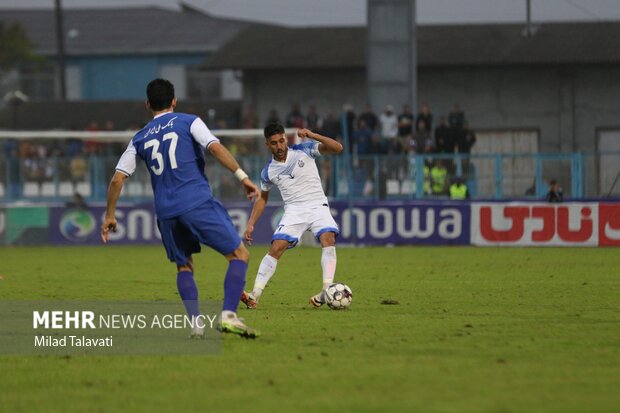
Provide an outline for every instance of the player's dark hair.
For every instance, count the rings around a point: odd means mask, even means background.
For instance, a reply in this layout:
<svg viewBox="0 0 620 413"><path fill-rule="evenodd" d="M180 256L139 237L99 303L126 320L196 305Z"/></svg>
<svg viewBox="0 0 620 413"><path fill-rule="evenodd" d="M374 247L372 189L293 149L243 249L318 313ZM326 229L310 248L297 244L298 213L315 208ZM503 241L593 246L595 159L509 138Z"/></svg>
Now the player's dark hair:
<svg viewBox="0 0 620 413"><path fill-rule="evenodd" d="M266 140L267 140L272 136L277 134L281 134L285 132L284 127L279 123L274 122L267 125L264 129L264 135Z"/></svg>
<svg viewBox="0 0 620 413"><path fill-rule="evenodd" d="M170 107L175 96L174 87L172 83L165 79L158 78L151 81L147 86L146 92L148 101L152 110L159 111L166 109Z"/></svg>

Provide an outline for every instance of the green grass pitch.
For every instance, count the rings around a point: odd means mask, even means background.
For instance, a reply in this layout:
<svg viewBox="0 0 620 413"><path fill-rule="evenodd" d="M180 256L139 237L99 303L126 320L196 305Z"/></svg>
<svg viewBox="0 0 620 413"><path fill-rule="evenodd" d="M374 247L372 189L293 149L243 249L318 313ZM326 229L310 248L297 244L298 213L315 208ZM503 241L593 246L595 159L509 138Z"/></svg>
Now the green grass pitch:
<svg viewBox="0 0 620 413"><path fill-rule="evenodd" d="M207 356L0 356L1 381L0 408L1 412L225 412L229 411L278 412L607 412L620 411L620 254L618 249L586 248L438 248L416 247L378 248L338 248L337 280L349 283L355 296L350 310L310 309L306 301L320 288L320 249L299 247L285 254L256 312L240 308L240 315L264 334L251 342L234 336L224 336L222 354ZM175 267L166 260L162 247L97 247L53 248L1 247L0 252L0 295L1 299L116 300L176 300ZM197 282L202 298L221 299L225 260L209 249L195 258ZM266 246L253 247L247 284L251 285ZM383 300L397 300L397 305L382 305Z"/></svg>

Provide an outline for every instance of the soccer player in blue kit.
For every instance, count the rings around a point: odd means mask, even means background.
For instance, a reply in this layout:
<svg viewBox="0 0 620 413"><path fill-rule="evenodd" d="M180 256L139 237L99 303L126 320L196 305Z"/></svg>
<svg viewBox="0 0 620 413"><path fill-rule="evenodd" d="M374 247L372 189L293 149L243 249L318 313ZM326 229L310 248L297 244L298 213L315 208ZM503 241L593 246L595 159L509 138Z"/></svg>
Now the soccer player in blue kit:
<svg viewBox="0 0 620 413"><path fill-rule="evenodd" d="M210 131L204 122L195 115L174 112L176 101L173 84L167 80L155 79L148 84L146 105L154 118L133 137L118 163L108 189L107 207L100 234L105 244L109 239L109 233L116 230L115 209L125 180L135 172L137 156L144 161L150 174L154 195L157 223L168 258L178 266L177 287L189 315L195 320L199 321L198 293L193 274L192 254L200 252L200 243L207 245L222 254L229 262L224 282L224 300L220 323L221 330L248 338L258 337L257 331L247 326L237 316L236 311L243 289L250 254L243 244L226 210L214 196L204 172L205 162L204 150L208 150L222 165L231 171L240 182L247 197L252 201L258 196L258 190L231 154ZM197 322L192 327L192 337L204 337L204 326Z"/></svg>

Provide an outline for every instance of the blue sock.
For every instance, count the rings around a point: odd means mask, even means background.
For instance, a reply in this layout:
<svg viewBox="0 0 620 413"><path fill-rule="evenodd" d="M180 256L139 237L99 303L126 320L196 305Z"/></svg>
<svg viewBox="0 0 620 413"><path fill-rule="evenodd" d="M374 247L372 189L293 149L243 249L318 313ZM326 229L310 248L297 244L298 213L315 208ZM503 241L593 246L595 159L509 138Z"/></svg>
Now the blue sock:
<svg viewBox="0 0 620 413"><path fill-rule="evenodd" d="M236 312L243 290L245 283L245 278L248 265L244 261L238 260L233 260L229 262L229 266L224 281L224 301L223 310Z"/></svg>
<svg viewBox="0 0 620 413"><path fill-rule="evenodd" d="M198 292L192 272L188 271L180 271L177 276L177 287L181 298L189 316L199 316Z"/></svg>

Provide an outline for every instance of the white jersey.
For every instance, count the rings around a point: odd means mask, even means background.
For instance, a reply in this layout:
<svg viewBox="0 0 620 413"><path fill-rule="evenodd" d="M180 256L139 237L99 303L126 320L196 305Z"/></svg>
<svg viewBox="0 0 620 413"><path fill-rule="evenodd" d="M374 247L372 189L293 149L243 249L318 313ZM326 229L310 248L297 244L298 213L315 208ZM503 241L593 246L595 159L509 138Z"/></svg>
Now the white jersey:
<svg viewBox="0 0 620 413"><path fill-rule="evenodd" d="M321 181L315 161L315 157L320 155L319 148L319 142L312 141L292 146L288 149L286 161L282 162L276 161L273 157L261 172L260 186L262 191L269 191L275 185L280 191L285 207L292 206L299 206L308 207L326 205L328 202L322 187Z"/></svg>

